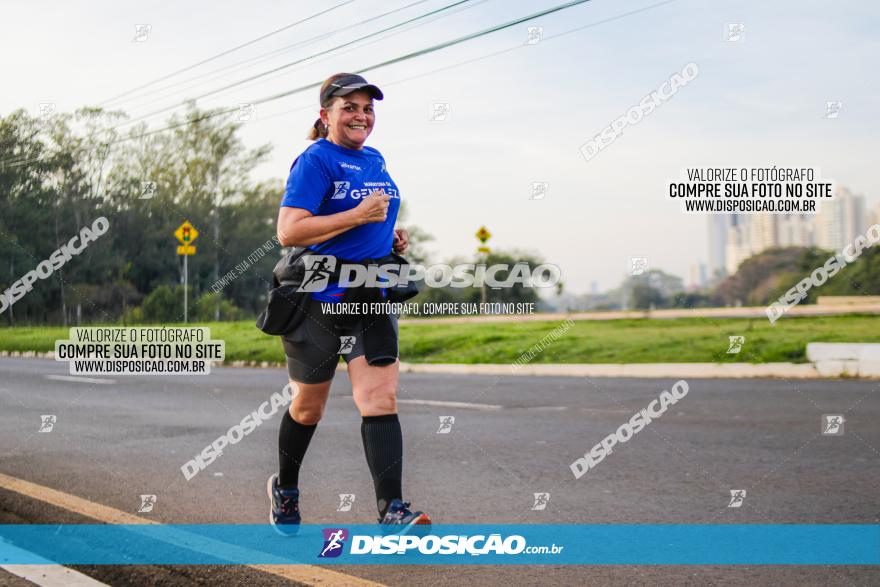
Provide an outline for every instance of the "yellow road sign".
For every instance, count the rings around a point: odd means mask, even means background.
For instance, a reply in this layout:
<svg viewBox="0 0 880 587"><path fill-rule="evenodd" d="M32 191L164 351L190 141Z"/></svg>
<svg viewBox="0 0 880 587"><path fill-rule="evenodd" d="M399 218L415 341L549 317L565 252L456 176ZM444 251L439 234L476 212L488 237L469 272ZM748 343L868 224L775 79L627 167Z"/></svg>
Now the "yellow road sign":
<svg viewBox="0 0 880 587"><path fill-rule="evenodd" d="M490 249L491 248L487 247L482 246L484 247L478 247L478 252L481 253L489 254L490 253Z"/></svg>
<svg viewBox="0 0 880 587"><path fill-rule="evenodd" d="M198 237L199 233L190 223L189 221L185 221L175 230L174 235L182 245L189 245ZM177 254L183 254L182 252Z"/></svg>
<svg viewBox="0 0 880 587"><path fill-rule="evenodd" d="M189 245L177 246L177 255L194 255L196 252L196 247Z"/></svg>
<svg viewBox="0 0 880 587"><path fill-rule="evenodd" d="M491 236L490 232L484 227L486 226L481 226L475 236L481 243L485 243Z"/></svg>

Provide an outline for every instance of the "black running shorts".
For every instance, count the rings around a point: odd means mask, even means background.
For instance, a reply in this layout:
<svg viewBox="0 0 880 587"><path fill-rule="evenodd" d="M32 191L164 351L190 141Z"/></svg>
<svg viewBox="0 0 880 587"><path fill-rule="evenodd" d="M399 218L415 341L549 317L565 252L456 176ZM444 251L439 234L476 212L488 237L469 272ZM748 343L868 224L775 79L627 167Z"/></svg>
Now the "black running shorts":
<svg viewBox="0 0 880 587"><path fill-rule="evenodd" d="M287 364L289 379L302 383L319 383L331 380L338 365L338 359L341 353L347 363L354 359L365 354L363 345L362 322L355 322L353 326L344 327L338 324L344 318L351 318L332 314L324 314L321 310L321 302L310 298L306 307L307 315L298 327L292 332L281 337L287 359ZM395 335L398 336L398 318L396 314L391 314ZM343 336L354 336L354 344L343 346ZM346 343L353 342L347 339Z"/></svg>

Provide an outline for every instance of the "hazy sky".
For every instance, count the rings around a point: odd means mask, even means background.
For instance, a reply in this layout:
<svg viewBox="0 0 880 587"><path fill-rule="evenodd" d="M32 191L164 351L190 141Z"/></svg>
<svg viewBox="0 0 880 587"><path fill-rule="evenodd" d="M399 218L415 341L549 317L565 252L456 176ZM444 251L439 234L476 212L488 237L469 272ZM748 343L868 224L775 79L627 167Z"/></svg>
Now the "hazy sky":
<svg viewBox="0 0 880 587"><path fill-rule="evenodd" d="M560 266L569 292L585 292L595 280L603 290L617 285L632 256L648 256L649 264L688 278L689 265L708 261L706 217L685 215L664 196L665 184L687 166L811 166L874 203L880 195L880 179L876 173L880 119L876 111L880 57L880 7L868 2L728 1L675 0L650 8L655 2L596 0L453 47L363 74L383 89L387 99L377 103L377 123L368 143L381 150L408 206L409 220L435 236L432 248L441 258L472 253L478 243L473 235L482 223L493 233L490 246L531 250ZM0 114L52 101L60 111L101 103L114 96L342 2L225 1L155 2L28 2L5 2L0 26L4 57L4 89L0 96ZM108 104L138 116L312 54L448 4L454 0L431 0L376 22L236 67L238 62L326 33L414 1L358 1L201 67ZM199 100L201 107L233 106L321 80L334 72L354 70L542 10L562 2L475 0L432 22L293 67L254 82ZM274 156L257 170L258 178L279 178L279 193L293 158L309 144L303 137L317 115L317 89L258 106L242 133L249 146L272 143ZM699 76L587 163L578 148L690 61L699 65ZM432 123L428 115L435 101L450 104L449 120ZM727 23L744 23L744 38L736 44L725 40ZM551 184L545 200L529 200L532 181ZM838 119L823 119L827 99L844 102ZM535 45L525 45L528 26L543 26L543 38ZM146 41L134 43L136 23L152 26ZM177 82L186 82L152 94L146 92ZM150 119L158 128L168 113ZM272 235L254 235L255 245Z"/></svg>

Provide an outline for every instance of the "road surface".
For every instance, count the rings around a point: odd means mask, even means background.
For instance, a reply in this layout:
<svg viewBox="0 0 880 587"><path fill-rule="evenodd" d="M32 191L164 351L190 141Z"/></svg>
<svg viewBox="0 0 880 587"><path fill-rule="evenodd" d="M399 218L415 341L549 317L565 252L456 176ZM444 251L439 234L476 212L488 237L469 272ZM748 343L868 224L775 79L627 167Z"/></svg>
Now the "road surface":
<svg viewBox="0 0 880 587"><path fill-rule="evenodd" d="M851 380L689 380L689 394L578 480L568 466L674 383L674 379L479 376L403 374L399 408L405 437L404 494L439 523L624 524L774 523L880 523L880 382ZM163 523L262 524L267 520L266 478L277 469L278 412L188 482L179 468L286 384L282 369L216 368L208 376L157 376L69 377L67 364L43 359L1 358L0 363L0 475L28 482L20 492L0 488L0 523L94 523L96 514L118 511ZM433 566L334 566L317 580L300 567L283 576L245 567L74 567L105 584L291 584L291 576L306 584L347 584L356 577L387 585L734 585L738 584L861 585L880 584L880 569L869 567L815 566ZM376 514L372 485L361 446L360 423L345 373L338 372L325 415L317 430L300 475L304 522L334 525L373 523ZM845 414L843 435L821 435L822 414ZM728 508L731 488L748 490L741 508ZM338 513L339 493L356 495L352 511ZM153 512L138 513L143 494L157 495ZM545 510L532 510L537 491L551 494ZM38 432L43 414L57 416L51 432ZM438 434L441 416L455 416L451 432Z"/></svg>

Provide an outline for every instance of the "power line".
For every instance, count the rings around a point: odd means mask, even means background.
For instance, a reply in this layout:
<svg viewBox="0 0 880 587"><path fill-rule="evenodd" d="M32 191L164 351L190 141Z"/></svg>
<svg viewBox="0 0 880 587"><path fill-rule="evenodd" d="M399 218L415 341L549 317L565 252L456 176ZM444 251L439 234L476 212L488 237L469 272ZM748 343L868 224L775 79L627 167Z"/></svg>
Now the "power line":
<svg viewBox="0 0 880 587"><path fill-rule="evenodd" d="M545 10L481 31L467 35L392 59L359 69L354 73L362 73L424 55L514 26L533 19L589 2L591 0L575 0L570 2ZM287 91L256 100L250 103L255 105L277 100L304 91L319 87L323 82L319 81ZM183 122L147 132L137 136L118 140L113 143L122 142L177 128L187 123ZM210 113L192 119L191 124L202 120L235 112L237 107Z"/></svg>
<svg viewBox="0 0 880 587"><path fill-rule="evenodd" d="M154 84L163 81L181 73L188 71L258 42L272 36L323 15L355 1L356 0L346 0L346 1L331 7L306 18L290 24L254 39L196 63L178 70L137 87L99 103L99 105L104 105L117 99Z"/></svg>
<svg viewBox="0 0 880 587"><path fill-rule="evenodd" d="M357 39L338 45L334 47L294 61L239 81L186 100L178 104L167 106L118 125L125 126L168 111L184 106L190 101L196 101L224 90L229 89L265 76L288 68L319 56L324 55L364 40L442 12L465 3L471 0L459 0L454 3L418 16L386 28L363 36Z"/></svg>
<svg viewBox="0 0 880 587"><path fill-rule="evenodd" d="M527 45L521 43L510 47L424 72L389 82L383 82L382 87L390 87L419 78L427 76L514 51L524 49ZM607 23L678 1L679 0L663 0L663 1L613 16L555 34L540 37L542 44L567 35ZM257 123L299 111L314 108L314 104L308 104L260 118Z"/></svg>
<svg viewBox="0 0 880 587"><path fill-rule="evenodd" d="M362 73L424 55L502 30L533 19L589 2L591 0L575 0L492 27L417 51L413 52L360 69L355 73ZM235 112L239 108L228 108L202 114L193 118L134 136L130 136L112 141L108 144L117 144L149 136L212 118L229 114ZM255 105L280 99L301 92L319 87L323 82L319 81L284 92L259 99L250 103Z"/></svg>
<svg viewBox="0 0 880 587"><path fill-rule="evenodd" d="M202 116L179 123L174 123L163 130L170 130L189 124L193 124L206 119L227 114L236 111L237 107L223 111L216 111L212 112L207 116ZM374 35L378 35L395 28L401 28L418 20L430 16L435 16L445 10L465 3L473 0L463 0L463 1L432 12L388 28L381 31L377 31ZM14 157L0 162L0 166L15 167L28 164L45 158L45 156L38 157L24 160ZM146 115L134 120L124 122L114 127L105 129L101 132L107 133L115 131L124 126L138 121L150 115ZM116 139L103 144L108 145L115 144L121 142L125 142L130 139ZM480 4L488 0L477 0L474 5ZM146 136L156 133L150 132L137 136ZM402 8L405 8L422 2L416 2Z"/></svg>
<svg viewBox="0 0 880 587"><path fill-rule="evenodd" d="M166 86L149 91L139 97L143 97L176 87L214 74L223 72L249 63L265 61L274 56L292 49L327 38L339 33L380 19L394 13L402 11L431 0L419 0L396 9L351 24L280 48L201 74L193 78L178 81ZM134 97L122 102L126 103L138 97ZM213 79L220 79L221 75Z"/></svg>
<svg viewBox="0 0 880 587"><path fill-rule="evenodd" d="M372 45L383 42L397 35L431 23L452 14L472 9L490 0L472 0L467 6L461 6L454 9L447 14L438 14L418 23L411 23L394 31L365 42L356 46L341 50L333 55L327 55L315 58L309 65L316 65L324 62L330 59L338 58L353 52L359 52ZM279 77L288 75L288 72L279 72L263 79L260 83L267 83ZM226 90L218 93L216 97L224 94L232 90Z"/></svg>
<svg viewBox="0 0 880 587"><path fill-rule="evenodd" d="M411 58L423 55L500 30L555 12L588 2L589 0L574 1L512 21L504 24L443 43L390 60L360 69L358 73L369 71ZM231 108L210 113L206 113L188 120L134 136L118 139L107 144L109 145L126 142L202 121L211 118L236 112L238 108ZM657 3L557 34L542 38L542 41L559 37L645 11L677 1L675 0L667 0ZM516 46L456 64L392 82L394 84L406 81L511 51L522 47ZM320 86L322 82L316 82L279 94L263 98L253 103L264 103L275 100ZM303 106L290 111L303 110L309 106ZM29 162L25 161L10 166L17 166Z"/></svg>

